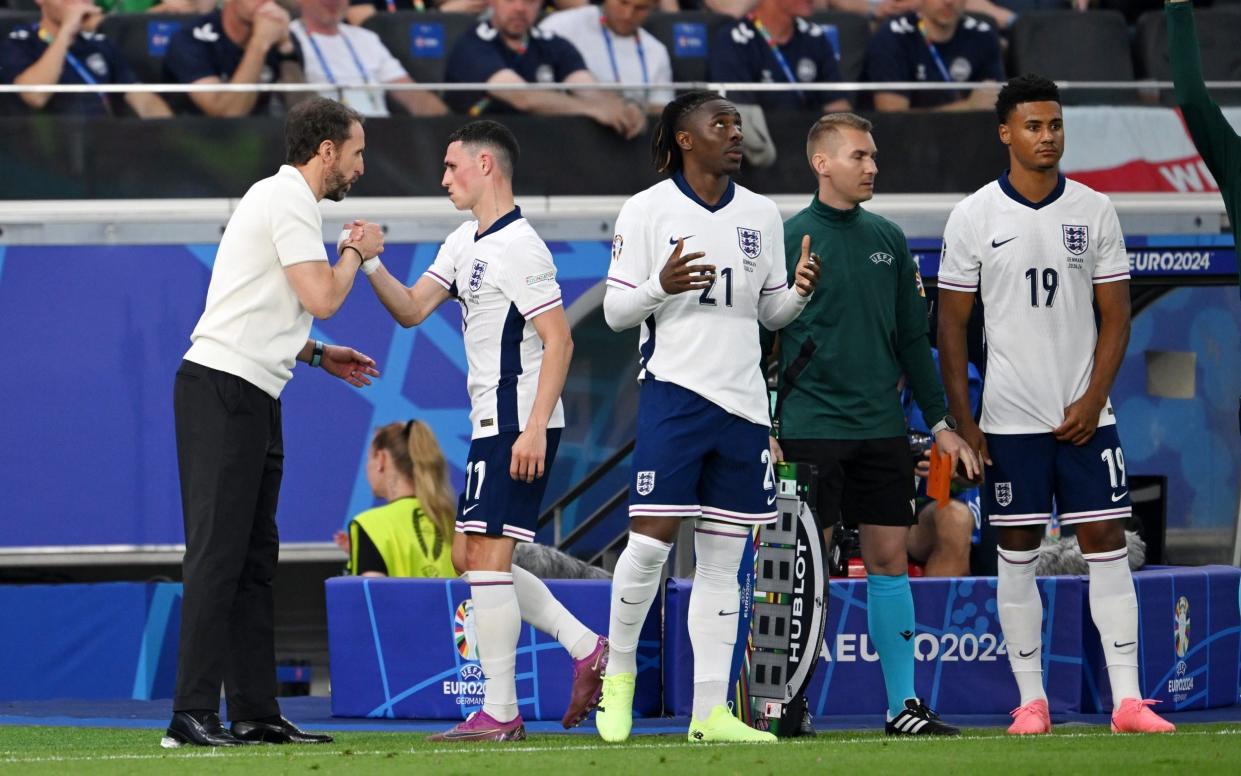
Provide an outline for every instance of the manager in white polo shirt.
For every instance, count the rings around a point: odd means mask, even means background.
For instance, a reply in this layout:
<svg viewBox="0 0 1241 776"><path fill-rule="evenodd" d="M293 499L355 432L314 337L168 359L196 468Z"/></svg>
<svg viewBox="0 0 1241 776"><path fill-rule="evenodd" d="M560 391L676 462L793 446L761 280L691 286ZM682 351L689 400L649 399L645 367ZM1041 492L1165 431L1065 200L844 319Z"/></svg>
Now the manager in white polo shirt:
<svg viewBox="0 0 1241 776"><path fill-rule="evenodd" d="M591 74L601 83L633 84L635 88L624 90L623 96L640 104L646 112L657 113L674 97L671 89L647 89L648 84L669 83L673 81L669 54L665 45L641 27L657 4L656 0L604 0L600 6L587 5L556 12L548 16L538 27L566 39L578 50Z"/></svg>
<svg viewBox="0 0 1241 776"><path fill-rule="evenodd" d="M306 743L331 741L330 737L305 733L282 717L276 698L272 586L279 546L275 514L284 461L280 395L298 359L361 388L378 375L372 359L351 349L308 340L312 318L330 318L346 298L360 265L384 250L380 226L356 222L336 264L329 264L323 240L319 199L341 200L363 172L364 134L359 113L331 100L316 98L295 105L286 121L287 163L274 175L255 183L241 199L223 234L214 263L205 308L174 381L174 413L186 543L179 659L172 720L161 745L230 746L245 742ZM221 684L225 689L231 732L223 729L218 713Z"/></svg>

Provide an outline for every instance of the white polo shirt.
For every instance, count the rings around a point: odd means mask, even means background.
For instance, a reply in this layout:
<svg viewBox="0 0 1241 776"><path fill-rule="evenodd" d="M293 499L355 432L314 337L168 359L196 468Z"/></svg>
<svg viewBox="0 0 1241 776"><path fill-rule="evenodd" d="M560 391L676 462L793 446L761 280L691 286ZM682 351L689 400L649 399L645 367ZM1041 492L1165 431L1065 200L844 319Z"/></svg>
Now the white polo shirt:
<svg viewBox="0 0 1241 776"><path fill-rule="evenodd" d="M344 23L338 26L338 35L311 34L307 31L301 19L290 23L290 30L297 36L302 52L307 83L327 83L340 86L389 83L408 77L408 73L400 63L386 48L377 34L369 30ZM331 89L319 92L325 98L338 99L364 116L386 117L390 114L385 103L385 93L377 90L345 89L341 92Z"/></svg>
<svg viewBox="0 0 1241 776"><path fill-rule="evenodd" d="M184 359L243 378L277 399L292 375L295 358L307 341L313 318L301 303L285 275L284 268L305 261L328 261L322 234L322 220L316 198L299 170L284 164L275 175L252 184L232 214L218 248L208 290L205 309L191 336L192 344Z"/></svg>
<svg viewBox="0 0 1241 776"><path fill-rule="evenodd" d="M622 83L639 85L657 83L669 83L673 80L669 54L665 46L649 32L640 28L634 36L622 37L606 29L602 21L601 9L593 4L551 13L539 26L541 30L552 32L572 43L581 55L589 71L600 83ZM632 89L623 91L624 96L646 105L652 103L663 104L673 99L674 95L671 90Z"/></svg>

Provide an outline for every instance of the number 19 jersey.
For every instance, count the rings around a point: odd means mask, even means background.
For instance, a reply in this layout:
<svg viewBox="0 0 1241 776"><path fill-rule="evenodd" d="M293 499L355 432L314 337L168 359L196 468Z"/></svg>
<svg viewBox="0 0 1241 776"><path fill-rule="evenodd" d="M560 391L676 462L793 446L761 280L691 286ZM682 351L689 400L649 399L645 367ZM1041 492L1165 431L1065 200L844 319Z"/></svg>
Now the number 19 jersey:
<svg viewBox="0 0 1241 776"><path fill-rule="evenodd" d="M1013 188L1005 174L957 204L946 225L938 281L940 289L979 293L984 306L987 364L980 426L985 432L999 434L1047 433L1063 423L1064 409L1082 396L1089 384L1097 338L1093 304L1095 285L1129 279L1129 261L1117 215L1108 197L1062 176L1053 192L1040 203L1030 202ZM1113 425L1115 420L1110 400L1101 413L1099 426Z"/></svg>
<svg viewBox="0 0 1241 776"><path fill-rule="evenodd" d="M786 292L788 286L782 220L774 202L732 182L718 204L710 207L698 197L679 174L633 196L625 203L617 219L607 286L622 290L635 288L658 276L681 239L684 243L683 254L701 251L706 255L695 263L715 266L717 278L711 287L670 296L641 326L639 349L642 367L640 379L654 378L686 388L731 413L763 426L770 426L766 386L760 367L758 308L760 296Z"/></svg>

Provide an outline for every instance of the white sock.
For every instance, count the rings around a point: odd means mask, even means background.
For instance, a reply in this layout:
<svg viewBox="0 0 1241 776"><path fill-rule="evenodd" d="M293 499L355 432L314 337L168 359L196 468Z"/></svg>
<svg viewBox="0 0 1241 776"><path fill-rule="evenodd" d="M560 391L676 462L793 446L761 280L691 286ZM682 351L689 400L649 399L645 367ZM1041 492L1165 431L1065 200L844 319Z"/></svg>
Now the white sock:
<svg viewBox="0 0 1241 776"><path fill-rule="evenodd" d="M1020 705L1024 706L1034 700L1047 700L1043 686L1041 628L1043 613L1042 601L1036 584L1036 568L1040 550L1013 551L1000 548L998 552L997 604L1000 623L1006 641L1009 660L1021 696Z"/></svg>
<svg viewBox="0 0 1241 776"><path fill-rule="evenodd" d="M1111 687L1114 707L1119 706L1121 700L1128 698L1141 698L1138 670L1137 642L1138 620L1137 598L1128 561L1127 547L1118 550L1098 553L1083 553L1083 557L1088 561L1090 582L1089 597L1092 619L1100 635Z"/></svg>
<svg viewBox="0 0 1241 776"><path fill-rule="evenodd" d="M727 702L729 677L737 634L740 598L738 572L744 549L750 535L749 529L741 526L698 520L695 527L696 572L688 606L688 628L694 659L693 718L705 721L714 707Z"/></svg>
<svg viewBox="0 0 1241 776"><path fill-rule="evenodd" d="M511 721L518 715L517 695L515 683L516 649L520 633L521 621L512 573L489 571L470 571L467 576L470 586L480 663L486 680L483 711L501 723Z"/></svg>
<svg viewBox="0 0 1241 776"><path fill-rule="evenodd" d="M637 673L636 657L639 635L657 593L663 566L673 545L630 531L627 545L618 560L613 577L609 629L609 655L608 674Z"/></svg>
<svg viewBox="0 0 1241 776"><path fill-rule="evenodd" d="M542 580L514 563L512 567L512 579L522 619L526 623L556 639L569 653L574 660L581 660L594 650L597 640L596 634L589 630L556 599Z"/></svg>

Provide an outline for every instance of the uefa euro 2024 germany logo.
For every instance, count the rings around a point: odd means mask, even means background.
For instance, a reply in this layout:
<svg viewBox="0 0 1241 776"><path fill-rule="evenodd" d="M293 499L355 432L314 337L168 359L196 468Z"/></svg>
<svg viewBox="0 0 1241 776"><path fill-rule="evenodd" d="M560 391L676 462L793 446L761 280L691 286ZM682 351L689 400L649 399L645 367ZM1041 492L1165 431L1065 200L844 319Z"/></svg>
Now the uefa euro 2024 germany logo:
<svg viewBox="0 0 1241 776"><path fill-rule="evenodd" d="M1189 650L1190 634L1189 602L1185 596L1180 596L1176 602L1174 620L1174 642L1177 658L1184 658Z"/></svg>
<svg viewBox="0 0 1241 776"><path fill-rule="evenodd" d="M456 648L461 658L465 660L478 660L477 642L472 599L467 598L460 603L456 610L454 620L454 640Z"/></svg>
<svg viewBox="0 0 1241 776"><path fill-rule="evenodd" d="M1173 702L1178 704L1187 700L1194 689L1194 676L1190 673L1185 659L1189 652L1190 642L1190 629L1189 602L1186 596L1180 596L1176 602L1174 610L1174 646L1177 659L1175 674L1167 683L1167 691Z"/></svg>
<svg viewBox="0 0 1241 776"><path fill-rule="evenodd" d="M477 662L478 658L477 641L472 599L467 598L460 603L455 611L453 628L454 646L460 658L466 662L459 666L457 678L443 681L440 688L444 695L456 696L456 705L466 707L476 707L482 705L485 682L485 678L481 668Z"/></svg>

